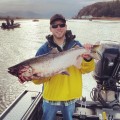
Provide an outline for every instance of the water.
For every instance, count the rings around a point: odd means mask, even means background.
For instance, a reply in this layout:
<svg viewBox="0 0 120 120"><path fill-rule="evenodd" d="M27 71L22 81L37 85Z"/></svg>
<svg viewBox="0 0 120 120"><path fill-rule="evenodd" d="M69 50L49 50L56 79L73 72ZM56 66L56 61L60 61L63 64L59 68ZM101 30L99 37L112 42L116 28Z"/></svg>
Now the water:
<svg viewBox="0 0 120 120"><path fill-rule="evenodd" d="M41 45L41 44L45 42L45 36L49 34L50 34L49 29L49 20L39 20L39 22L34 22L31 20L21 20L19 21L15 21L20 23L22 27L11 30L4 30L0 29L0 68L0 114L8 107L23 90L32 88L31 87L31 86L36 88L36 86L31 83L31 82L23 84L19 83L19 82L16 77L13 76L7 73L7 68L20 62L26 59L33 57L38 49ZM108 40L119 41L120 37L120 21L102 21L74 20L69 20L67 21L68 29L72 29L72 33L76 35L76 39L83 43L89 42L90 43L94 43L97 41L104 40ZM88 95L92 88L96 85L95 81L91 76L91 74L87 74L83 76L83 87L85 90L83 91L83 95L88 97L86 99L90 99L89 95ZM2 22L4 21L0 21L0 25ZM40 88L38 89L41 89L41 85Z"/></svg>

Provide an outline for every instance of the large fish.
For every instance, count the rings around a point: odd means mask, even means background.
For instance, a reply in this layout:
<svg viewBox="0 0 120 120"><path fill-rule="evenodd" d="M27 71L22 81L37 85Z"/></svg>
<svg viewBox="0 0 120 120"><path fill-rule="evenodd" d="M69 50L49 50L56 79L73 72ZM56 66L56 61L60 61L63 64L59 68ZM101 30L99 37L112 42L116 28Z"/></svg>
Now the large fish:
<svg viewBox="0 0 120 120"><path fill-rule="evenodd" d="M82 47L76 48L71 49L66 51L60 52L55 52L55 50L54 49L51 53L43 55L26 60L18 64L8 68L8 72L13 75L19 78L20 82L23 83L26 81L21 78L25 77L29 77L27 78L35 77L37 79L41 79L47 77L53 76L53 75L61 73L61 74L65 74L69 75L69 74L66 70L68 67L73 65L77 67L78 68L80 68L80 65L82 61L82 55L84 54L88 54L94 58L98 59L98 56L96 56L96 52L95 52L98 45L96 45L90 50L92 51L89 51Z"/></svg>

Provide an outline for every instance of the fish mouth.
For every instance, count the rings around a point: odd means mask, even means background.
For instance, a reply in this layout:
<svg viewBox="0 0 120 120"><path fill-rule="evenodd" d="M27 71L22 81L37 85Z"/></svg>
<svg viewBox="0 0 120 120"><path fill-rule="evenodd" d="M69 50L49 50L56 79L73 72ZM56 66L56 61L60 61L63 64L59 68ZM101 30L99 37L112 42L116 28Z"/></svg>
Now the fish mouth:
<svg viewBox="0 0 120 120"><path fill-rule="evenodd" d="M17 69L9 68L8 69L8 73L12 74L13 75L18 77L18 70Z"/></svg>

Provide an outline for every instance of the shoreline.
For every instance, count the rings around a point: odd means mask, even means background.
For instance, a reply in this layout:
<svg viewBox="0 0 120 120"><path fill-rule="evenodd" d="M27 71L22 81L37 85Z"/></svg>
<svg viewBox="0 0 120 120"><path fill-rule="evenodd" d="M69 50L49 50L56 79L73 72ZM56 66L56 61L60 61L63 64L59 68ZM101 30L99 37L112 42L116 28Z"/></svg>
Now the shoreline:
<svg viewBox="0 0 120 120"><path fill-rule="evenodd" d="M120 17L95 17L91 18L71 18L69 19L80 20L108 20L117 21L115 20L119 21L120 19ZM17 19L13 19L16 20L34 20L36 18L19 18ZM6 19L0 18L0 21L4 21ZM42 19L40 20L44 19L43 20L46 18L37 18L38 20Z"/></svg>
<svg viewBox="0 0 120 120"><path fill-rule="evenodd" d="M96 20L107 20L111 21L109 20L114 21L120 21L120 17L94 17L92 18L83 18L77 19L79 18L73 18L76 20L91 20L89 21Z"/></svg>
<svg viewBox="0 0 120 120"><path fill-rule="evenodd" d="M98 17L96 18L92 18L92 20L120 20L120 17Z"/></svg>

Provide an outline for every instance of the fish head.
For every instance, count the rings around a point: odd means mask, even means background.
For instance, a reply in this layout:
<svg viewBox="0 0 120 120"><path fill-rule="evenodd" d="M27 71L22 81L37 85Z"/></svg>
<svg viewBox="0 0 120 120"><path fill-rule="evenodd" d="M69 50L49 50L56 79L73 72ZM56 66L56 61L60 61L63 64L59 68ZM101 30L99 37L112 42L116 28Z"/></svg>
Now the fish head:
<svg viewBox="0 0 120 120"><path fill-rule="evenodd" d="M8 68L8 73L9 73L19 78L19 79L22 83L25 82L24 79L25 77L29 78L33 75L33 71L32 67L28 65L29 66L22 66L24 65L18 66L19 65Z"/></svg>

